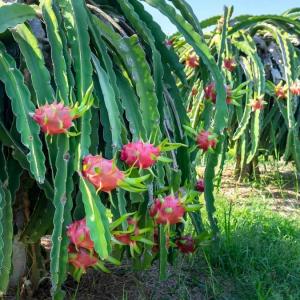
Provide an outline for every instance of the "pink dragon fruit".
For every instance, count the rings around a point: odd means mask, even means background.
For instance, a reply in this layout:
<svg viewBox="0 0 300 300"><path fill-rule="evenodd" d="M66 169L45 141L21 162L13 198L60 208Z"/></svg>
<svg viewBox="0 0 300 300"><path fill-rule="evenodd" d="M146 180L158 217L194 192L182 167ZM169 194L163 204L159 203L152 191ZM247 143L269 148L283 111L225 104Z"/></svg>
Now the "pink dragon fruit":
<svg viewBox="0 0 300 300"><path fill-rule="evenodd" d="M199 57L195 54L191 55L189 55L186 59L185 63L187 67L191 68L195 68L199 66Z"/></svg>
<svg viewBox="0 0 300 300"><path fill-rule="evenodd" d="M108 160L104 158L100 155L92 156L94 155L87 155L83 160L83 164L82 175L95 186L96 189L107 193L113 190L124 180L125 176L123 172L118 169L115 165L113 160Z"/></svg>
<svg viewBox="0 0 300 300"><path fill-rule="evenodd" d="M233 72L235 69L237 65L235 60L233 59L235 58L225 58L223 62L223 64L224 68L228 70L229 72Z"/></svg>
<svg viewBox="0 0 300 300"><path fill-rule="evenodd" d="M217 142L212 133L208 131L202 130L198 135L196 141L197 144L199 148L203 150L204 152L208 150L209 149L214 149L216 148Z"/></svg>
<svg viewBox="0 0 300 300"><path fill-rule="evenodd" d="M263 99L262 95L261 97L259 97L257 98L252 100L250 104L252 108L252 111L262 110L264 108L265 102Z"/></svg>
<svg viewBox="0 0 300 300"><path fill-rule="evenodd" d="M194 239L189 235L185 235L187 236L183 236L177 239L176 240L175 242L178 248L182 253L187 254L195 252L196 248Z"/></svg>
<svg viewBox="0 0 300 300"><path fill-rule="evenodd" d="M72 243L68 247L68 254L69 258L68 259L69 263L73 265L76 269L80 269L84 272L86 272L86 268L94 266L99 262L99 260L95 255L93 251L88 251L83 248L79 248L78 251Z"/></svg>
<svg viewBox="0 0 300 300"><path fill-rule="evenodd" d="M205 188L205 184L203 179L199 179L196 183L196 186L195 187L198 192L203 193Z"/></svg>
<svg viewBox="0 0 300 300"><path fill-rule="evenodd" d="M62 103L53 103L51 104L46 104L36 109L32 117L34 121L38 123L44 133L51 135L55 135L59 134L66 133L69 128L73 125L72 121L78 117L73 115L70 107L66 106Z"/></svg>
<svg viewBox="0 0 300 300"><path fill-rule="evenodd" d="M296 81L290 86L290 90L293 95L298 96L300 95L300 81L296 80L298 81Z"/></svg>
<svg viewBox="0 0 300 300"><path fill-rule="evenodd" d="M204 92L204 98L211 101L215 104L216 103L216 99L217 97L215 83L213 82L211 83L205 87ZM230 86L226 86L226 102L227 104L231 104L232 100L232 92Z"/></svg>
<svg viewBox="0 0 300 300"><path fill-rule="evenodd" d="M120 233L115 233L114 236L118 241L126 245L132 245L136 244L136 241L131 238L139 235L139 231L138 223L137 219L133 218L129 218L128 217L127 222L129 226L128 229L132 228L133 230L133 232Z"/></svg>
<svg viewBox="0 0 300 300"><path fill-rule="evenodd" d="M117 233L119 234L114 234L114 237L120 242L126 245L131 245L135 243L135 241L131 239L132 235L129 233Z"/></svg>
<svg viewBox="0 0 300 300"><path fill-rule="evenodd" d="M162 199L156 199L151 208L150 209L150 216L155 219L156 223L159 224L176 224L180 222L185 212L185 209L179 199L172 195L170 195Z"/></svg>
<svg viewBox="0 0 300 300"><path fill-rule="evenodd" d="M146 169L150 167L154 164L155 164L157 158L160 154L160 150L159 147L155 147L154 145L149 143L145 143L141 141L136 141L138 142L127 143L129 144L124 145L121 151L121 155L120 158L128 165L137 167L141 169Z"/></svg>
<svg viewBox="0 0 300 300"><path fill-rule="evenodd" d="M89 229L86 224L86 219L82 219L74 222L68 226L67 231L67 235L70 240L75 246L77 249L81 247L86 249L91 250L94 248L94 244L90 237L90 233Z"/></svg>
<svg viewBox="0 0 300 300"><path fill-rule="evenodd" d="M275 90L275 95L278 99L282 99L283 100L287 99L287 93L288 89L286 85L282 86L282 80L278 85L277 84L275 88L274 92Z"/></svg>

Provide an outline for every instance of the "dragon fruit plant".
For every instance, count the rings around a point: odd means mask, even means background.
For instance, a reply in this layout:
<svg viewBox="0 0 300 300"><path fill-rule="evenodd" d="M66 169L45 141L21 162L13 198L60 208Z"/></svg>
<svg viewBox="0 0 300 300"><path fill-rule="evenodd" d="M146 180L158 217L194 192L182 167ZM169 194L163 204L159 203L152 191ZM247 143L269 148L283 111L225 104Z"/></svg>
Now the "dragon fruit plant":
<svg viewBox="0 0 300 300"><path fill-rule="evenodd" d="M107 272L103 262L123 259L132 245L139 247L128 254L140 268L148 268L154 259L159 258L160 279L166 279L167 261L173 261L166 243L174 232L182 231L186 220L191 220L193 230L200 234L203 230L199 208L202 197L195 189L196 176L195 167L199 161L205 162L204 180L205 184L204 199L210 228L215 236L218 232L214 203L214 187L221 175L226 156L227 145L236 145L237 150L245 160L240 163L246 165L253 162L259 153L258 149L268 148L268 153L286 153L287 134L292 138L290 157L300 171L299 143L297 115L299 110L298 73L299 58L290 37L299 35L293 17L286 13L284 22L276 18L276 28L264 26L258 31L254 27L273 20L271 16L243 23L243 19L233 18L231 8L225 8L224 16L200 24L189 6L183 6L177 1L146 1L167 16L181 31L168 38L139 0L59 1L42 0L33 5L24 3L0 4L0 16L7 16L5 22L0 21L0 228L0 295L5 295L12 270L12 248L15 233L27 247L29 277L38 282L36 266L44 259L39 246L43 235L51 234L50 269L43 272L51 278L53 299L65 299L64 283L70 266L72 275L78 278L89 268L99 268ZM286 101L274 101L274 88L269 81L277 84L282 79L288 88ZM251 101L262 94L269 105L252 113ZM24 217L22 223L15 219L13 207L24 207ZM265 72L263 52L274 65L275 71ZM271 128L277 138L283 127L286 132L274 147L270 133ZM152 253L155 227L158 231L158 253ZM245 151L241 146L246 137L251 141ZM212 24L212 31L203 32L201 26ZM262 44L255 43L262 39L266 41L267 47L259 51ZM186 128L191 128L193 135L191 140L186 134ZM138 222L127 219L138 212ZM269 54L270 44L279 55ZM197 85L197 94L190 96L193 86ZM287 64L279 67L278 57ZM225 60L234 57L236 64L233 72L234 62ZM210 88L205 99L205 88L211 84ZM266 117L267 122L263 126L260 120ZM179 195L182 189L186 190L186 196ZM281 78L270 78L279 73ZM29 203L24 205L24 197Z"/></svg>

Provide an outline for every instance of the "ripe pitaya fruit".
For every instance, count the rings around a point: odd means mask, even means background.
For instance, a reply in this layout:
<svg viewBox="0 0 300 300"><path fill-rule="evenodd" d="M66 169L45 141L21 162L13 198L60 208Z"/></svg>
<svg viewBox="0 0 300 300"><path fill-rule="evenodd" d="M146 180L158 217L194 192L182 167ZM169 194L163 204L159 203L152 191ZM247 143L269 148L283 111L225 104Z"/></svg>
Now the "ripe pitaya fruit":
<svg viewBox="0 0 300 300"><path fill-rule="evenodd" d="M126 245L132 245L136 244L136 241L132 239L132 237L136 237L138 236L140 232L137 219L133 218L128 218L127 220L128 226L129 224L128 229L130 232L132 229L132 232L120 233L115 233L114 236L118 241Z"/></svg>
<svg viewBox="0 0 300 300"><path fill-rule="evenodd" d="M215 83L211 82L213 83L211 83L205 87L204 92L204 98L211 101L215 104L216 103L216 99L217 97ZM232 100L232 92L230 86L226 86L226 102L227 104L231 104Z"/></svg>
<svg viewBox="0 0 300 300"><path fill-rule="evenodd" d="M135 241L131 239L131 236L133 236L129 233L117 233L119 234L114 234L114 237L120 242L126 245L130 245L135 243Z"/></svg>
<svg viewBox="0 0 300 300"><path fill-rule="evenodd" d="M199 57L195 54L191 55L190 55L186 58L185 63L187 67L191 68L195 68L199 66Z"/></svg>
<svg viewBox="0 0 300 300"><path fill-rule="evenodd" d="M198 135L196 141L197 144L199 148L203 150L204 152L208 150L209 149L215 149L217 144L217 141L212 133L208 131L202 130Z"/></svg>
<svg viewBox="0 0 300 300"><path fill-rule="evenodd" d="M94 244L90 237L90 233L89 229L86 224L86 219L81 219L83 220L76 221L69 225L67 229L67 235L70 240L75 246L78 250L78 248L83 248L91 250L94 248Z"/></svg>
<svg viewBox="0 0 300 300"><path fill-rule="evenodd" d="M205 189L205 184L203 179L199 179L196 183L196 186L195 187L197 191L203 193Z"/></svg>
<svg viewBox="0 0 300 300"><path fill-rule="evenodd" d="M223 62L223 64L224 68L228 70L229 72L233 72L235 69L237 65L235 60L233 59L235 58L225 58Z"/></svg>
<svg viewBox="0 0 300 300"><path fill-rule="evenodd" d="M124 145L121 151L121 155L120 158L128 165L137 167L141 169L146 169L150 167L154 164L155 164L157 158L160 154L160 149L152 144L148 143L145 143L141 141L136 141L138 142L127 143L129 144Z"/></svg>
<svg viewBox="0 0 300 300"><path fill-rule="evenodd" d="M79 248L78 251L72 243L68 247L68 254L69 258L68 259L69 263L73 265L76 269L80 269L84 272L86 272L86 268L94 266L99 262L99 259L95 256L94 251L88 251L83 248Z"/></svg>
<svg viewBox="0 0 300 300"><path fill-rule="evenodd" d="M175 242L178 248L182 253L187 254L195 252L196 248L194 239L189 235L185 235L187 236L183 236L177 239L176 240Z"/></svg>
<svg viewBox="0 0 300 300"><path fill-rule="evenodd" d="M282 86L282 80L277 86L276 84L275 91L275 95L278 99L282 99L283 100L287 99L287 93L288 89L286 85Z"/></svg>
<svg viewBox="0 0 300 300"><path fill-rule="evenodd" d="M262 95L261 97L259 97L257 98L252 100L250 104L252 108L252 111L262 110L264 108L265 102L263 99Z"/></svg>
<svg viewBox="0 0 300 300"><path fill-rule="evenodd" d="M83 167L82 172L83 176L87 179L94 185L96 189L107 193L113 190L124 180L125 176L123 172L118 169L113 160L108 160L104 158L100 155L93 156L88 154L83 160Z"/></svg>
<svg viewBox="0 0 300 300"><path fill-rule="evenodd" d="M150 210L150 216L155 219L156 223L159 224L175 224L180 223L185 212L185 209L179 199L172 195L170 195L162 199L156 199Z"/></svg>
<svg viewBox="0 0 300 300"><path fill-rule="evenodd" d="M70 107L66 106L62 103L53 103L51 104L46 104L36 109L32 117L39 125L44 133L51 135L55 135L60 134L68 132L66 131L73 125L72 121L78 116L73 115L72 111Z"/></svg>
<svg viewBox="0 0 300 300"><path fill-rule="evenodd" d="M298 96L300 95L300 81L298 80L296 81L290 86L290 90L293 95Z"/></svg>

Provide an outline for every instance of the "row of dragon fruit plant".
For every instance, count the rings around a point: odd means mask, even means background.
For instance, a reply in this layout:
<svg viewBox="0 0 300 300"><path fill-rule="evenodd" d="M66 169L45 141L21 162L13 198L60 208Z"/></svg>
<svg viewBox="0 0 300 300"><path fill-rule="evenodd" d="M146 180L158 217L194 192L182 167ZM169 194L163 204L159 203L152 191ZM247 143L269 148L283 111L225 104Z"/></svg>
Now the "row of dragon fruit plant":
<svg viewBox="0 0 300 300"><path fill-rule="evenodd" d="M216 106L210 117L211 125L209 130L192 128L179 87L188 85L183 66L173 48L168 45L165 34L138 0L91 1L75 0L43 0L38 4L0 4L0 162L0 290L3 295L7 288L12 268L12 247L15 234L26 246L31 259L30 272L34 281L44 275L40 239L46 234L51 234L50 269L53 299L63 299L66 295L62 287L69 271L78 281L89 266L108 272L107 262L118 265L126 253L132 258L134 267L141 269L149 267L155 259L159 258L160 278L165 279L167 275L167 261L172 259L177 249L184 253L194 253L204 229L200 214L199 192L204 192L207 213L212 232L217 233L218 228L214 215L214 174L224 139L222 134L227 118L226 94L222 74L204 39L202 30L190 7L182 0L172 1L172 5L161 0L145 2L161 10L177 27L202 61L202 69L214 79L217 92ZM195 164L204 153L206 158L204 178L196 178ZM24 211L24 221L17 219L12 208L21 205ZM184 223L190 220L195 231L187 236L184 232Z"/></svg>
<svg viewBox="0 0 300 300"><path fill-rule="evenodd" d="M223 158L220 162L220 174L228 150L234 147L237 158L236 171L238 177L242 178L250 168L254 173L260 156L266 159L271 155L278 159L282 158L286 161L292 161L299 174L300 168L300 83L299 78L300 72L299 65L300 61L299 40L300 28L299 23L300 9L292 9L285 12L281 15L245 16L232 17L233 8L226 8L224 16L217 16L200 22L202 29L209 28L205 33L205 39L212 53L216 58L221 69L226 82L226 101L229 109L227 129L224 133ZM185 105L192 123L192 127L196 129L202 123L205 129L211 127L210 118L216 99L215 83L205 73L192 46L186 42L183 35L179 32L169 39L168 44L173 47L184 62L188 57L194 68L186 68L186 73L189 85L183 87L182 92L186 100Z"/></svg>

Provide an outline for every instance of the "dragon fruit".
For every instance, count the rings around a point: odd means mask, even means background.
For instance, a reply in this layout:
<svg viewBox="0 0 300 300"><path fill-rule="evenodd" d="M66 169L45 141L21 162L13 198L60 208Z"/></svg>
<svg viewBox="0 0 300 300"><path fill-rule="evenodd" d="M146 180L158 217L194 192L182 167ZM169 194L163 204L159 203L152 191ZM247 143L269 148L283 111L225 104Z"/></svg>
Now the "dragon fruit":
<svg viewBox="0 0 300 300"><path fill-rule="evenodd" d="M187 67L191 68L195 68L199 66L199 57L195 54L191 55L190 53L186 59L185 63Z"/></svg>
<svg viewBox="0 0 300 300"><path fill-rule="evenodd" d="M212 149L216 148L217 142L212 133L208 131L202 130L198 135L196 139L196 142L199 148L203 150L204 152L208 150L208 149Z"/></svg>
<svg viewBox="0 0 300 300"><path fill-rule="evenodd" d="M198 192L203 193L205 188L205 184L203 179L199 179L196 183L196 184L195 188Z"/></svg>
<svg viewBox="0 0 300 300"><path fill-rule="evenodd" d="M300 95L300 81L298 80L296 81L290 86L290 90L293 95L298 96Z"/></svg>
<svg viewBox="0 0 300 300"><path fill-rule="evenodd" d="M119 233L115 233L114 236L118 241L126 245L133 245L137 242L131 238L139 235L139 231L140 231L137 223L139 222L136 219L132 218L128 218L127 220L128 226L129 224L128 230L132 229L133 231L134 232Z"/></svg>
<svg viewBox="0 0 300 300"><path fill-rule="evenodd" d="M94 266L99 262L99 259L94 255L96 254L92 251L87 251L86 249L82 248L76 249L74 245L71 243L68 247L68 259L69 263L73 265L76 269L80 269L84 272L86 272L86 268Z"/></svg>
<svg viewBox="0 0 300 300"><path fill-rule="evenodd" d="M154 164L155 164L157 158L160 154L160 149L152 144L148 143L145 143L141 141L136 141L138 142L127 143L129 144L124 145L121 151L121 155L120 158L128 165L137 167L141 169L146 169L150 167Z"/></svg>
<svg viewBox="0 0 300 300"><path fill-rule="evenodd" d="M135 241L131 239L132 235L133 234L127 233L117 233L119 234L114 234L114 237L120 242L126 245L130 245L135 243Z"/></svg>
<svg viewBox="0 0 300 300"><path fill-rule="evenodd" d="M235 60L233 59L235 58L225 58L223 62L223 64L224 68L228 70L229 72L233 72L235 69L237 65Z"/></svg>
<svg viewBox="0 0 300 300"><path fill-rule="evenodd" d="M183 236L177 239L176 240L175 242L178 248L182 253L186 254L193 253L196 249L195 242L193 238L189 235L185 235L187 236Z"/></svg>
<svg viewBox="0 0 300 300"><path fill-rule="evenodd" d="M83 164L82 175L95 186L96 189L107 193L113 190L124 180L125 176L123 172L118 169L113 160L108 160L104 158L100 155L87 155L83 160Z"/></svg>
<svg viewBox="0 0 300 300"><path fill-rule="evenodd" d="M275 88L274 92L275 90L275 96L279 99L283 99L281 100L287 99L287 93L288 89L286 85L282 86L282 80L278 85L277 84Z"/></svg>
<svg viewBox="0 0 300 300"><path fill-rule="evenodd" d="M163 199L156 199L151 208L150 209L150 216L155 219L156 223L159 224L175 224L180 223L185 212L185 209L179 199L172 195L168 195L170 196L167 196Z"/></svg>
<svg viewBox="0 0 300 300"><path fill-rule="evenodd" d="M90 237L90 233L89 229L86 224L86 219L82 219L74 222L68 226L67 231L67 235L70 240L75 246L77 249L81 247L86 249L91 250L94 248L94 244Z"/></svg>
<svg viewBox="0 0 300 300"><path fill-rule="evenodd" d="M44 133L51 135L55 135L60 134L68 132L67 131L73 124L72 122L77 116L73 114L70 107L66 106L62 103L54 103L50 104L46 104L36 109L35 112L32 116L33 120L38 123Z"/></svg>
<svg viewBox="0 0 300 300"><path fill-rule="evenodd" d="M215 83L211 83L205 87L204 92L204 96L206 100L211 100L214 104L216 101L216 96Z"/></svg>
<svg viewBox="0 0 300 300"><path fill-rule="evenodd" d="M205 87L204 92L204 98L211 101L215 104L216 103L216 99L217 97L215 83L213 82L211 83ZM231 104L232 100L232 92L230 86L226 86L226 102L227 104Z"/></svg>
<svg viewBox="0 0 300 300"><path fill-rule="evenodd" d="M257 98L252 100L250 104L252 108L252 111L262 110L264 108L265 102L263 99L262 95L261 97L259 97Z"/></svg>

